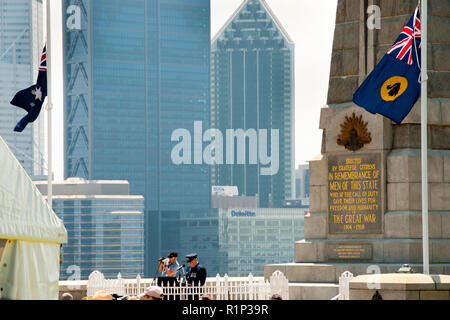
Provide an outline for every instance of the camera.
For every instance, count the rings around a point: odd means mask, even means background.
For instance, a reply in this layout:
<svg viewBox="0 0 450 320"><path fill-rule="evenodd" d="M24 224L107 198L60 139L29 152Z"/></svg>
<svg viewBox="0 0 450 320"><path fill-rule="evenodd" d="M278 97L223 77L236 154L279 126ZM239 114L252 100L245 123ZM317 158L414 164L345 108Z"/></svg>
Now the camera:
<svg viewBox="0 0 450 320"><path fill-rule="evenodd" d="M160 257L162 258L158 258L160 259L158 260L160 263L164 261L166 258L164 257Z"/></svg>

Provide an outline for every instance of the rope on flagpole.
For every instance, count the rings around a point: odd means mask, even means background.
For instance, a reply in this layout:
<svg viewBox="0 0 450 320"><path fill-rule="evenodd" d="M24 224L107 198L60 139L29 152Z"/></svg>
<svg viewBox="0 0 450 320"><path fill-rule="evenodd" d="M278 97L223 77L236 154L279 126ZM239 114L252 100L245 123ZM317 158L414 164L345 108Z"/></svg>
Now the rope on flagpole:
<svg viewBox="0 0 450 320"><path fill-rule="evenodd" d="M419 61L419 57L418 52L416 38L416 22L417 14L421 12L420 7L420 0L419 1L419 2L414 13L412 33L413 40L414 46L413 45L414 48L416 61L420 71L421 71L422 69L421 62ZM424 82L422 80L422 73L420 72L419 75L418 82L420 83ZM421 29L420 31L420 36L421 34Z"/></svg>

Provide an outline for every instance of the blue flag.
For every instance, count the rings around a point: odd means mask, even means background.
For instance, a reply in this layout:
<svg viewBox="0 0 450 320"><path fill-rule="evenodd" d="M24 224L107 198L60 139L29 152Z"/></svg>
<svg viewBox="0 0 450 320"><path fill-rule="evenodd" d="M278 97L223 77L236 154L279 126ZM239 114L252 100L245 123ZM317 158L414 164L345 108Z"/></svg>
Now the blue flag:
<svg viewBox="0 0 450 320"><path fill-rule="evenodd" d="M421 33L420 14L417 7L414 13L396 41L354 94L353 98L353 102L359 106L374 114L379 113L391 119L397 123L401 123L410 111L420 95L420 78L421 40Z"/></svg>
<svg viewBox="0 0 450 320"><path fill-rule="evenodd" d="M22 132L25 128L27 124L35 121L39 115L44 101L47 94L47 74L46 51L46 46L44 46L43 52L41 56L39 72L37 79L36 84L26 89L17 92L11 102L12 105L22 108L28 112L15 126L14 131L18 132Z"/></svg>

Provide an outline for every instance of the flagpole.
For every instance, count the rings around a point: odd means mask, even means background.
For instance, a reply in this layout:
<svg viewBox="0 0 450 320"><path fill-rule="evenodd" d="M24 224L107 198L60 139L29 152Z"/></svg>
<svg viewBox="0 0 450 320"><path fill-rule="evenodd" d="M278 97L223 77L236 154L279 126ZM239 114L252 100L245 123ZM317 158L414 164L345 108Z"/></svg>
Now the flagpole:
<svg viewBox="0 0 450 320"><path fill-rule="evenodd" d="M53 181L52 160L52 112L53 104L52 106L51 83L51 22L50 24L51 19L50 0L46 1L47 8L46 21L47 25L46 30L47 35L46 50L47 76L47 100L48 132L48 178L47 199L50 209L52 209L52 179Z"/></svg>
<svg viewBox="0 0 450 320"><path fill-rule="evenodd" d="M428 203L428 191L427 158L428 154L427 141L427 79L428 81L427 72L427 0L421 0L421 46L422 44L421 55L421 148L422 180L422 222L423 244L423 274L429 274L429 250Z"/></svg>

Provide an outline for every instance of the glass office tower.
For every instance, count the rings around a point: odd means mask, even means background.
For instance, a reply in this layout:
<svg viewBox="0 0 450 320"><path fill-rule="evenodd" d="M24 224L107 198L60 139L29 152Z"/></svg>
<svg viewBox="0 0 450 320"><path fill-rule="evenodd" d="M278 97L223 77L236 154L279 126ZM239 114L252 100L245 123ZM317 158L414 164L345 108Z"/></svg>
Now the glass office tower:
<svg viewBox="0 0 450 320"><path fill-rule="evenodd" d="M204 130L210 127L210 65L210 0L132 0L128 1L110 0L65 0L63 7L65 87L65 177L77 176L89 179L122 179L130 181L131 193L145 195L146 235L145 245L146 261L145 276L154 276L155 259L168 253L160 251L165 238L176 238L160 224L162 215L181 214L188 209L208 209L210 205L210 168L206 165L175 165L171 159L171 152L176 143L171 140L173 131L180 128L188 130L193 135L195 121L202 121Z"/></svg>
<svg viewBox="0 0 450 320"><path fill-rule="evenodd" d="M273 175L261 175L261 163L251 164L247 155L245 164L220 164L213 167L212 172L213 185L229 186L238 186L240 195L259 196L259 207L281 207L285 200L294 196L294 71L294 44L264 0L245 0L213 39L211 51L211 127L220 129L224 134L227 129L260 130L260 129L279 130L279 171ZM272 145L266 148L271 152Z"/></svg>
<svg viewBox="0 0 450 320"><path fill-rule="evenodd" d="M87 280L91 272L97 270L103 273L106 278L116 278L120 271L123 278L135 278L138 274L143 275L144 253L144 197L137 195L129 195L129 183L125 181L89 181L79 178L71 178L61 182L54 182L53 187L53 210L63 222L68 232L68 242L62 246L62 264L60 270L60 280L78 280L77 276L82 280ZM35 185L46 198L47 192L47 181L36 181Z"/></svg>
<svg viewBox="0 0 450 320"><path fill-rule="evenodd" d="M44 119L42 115L32 124L28 125L26 129L21 133L14 132L13 130L17 122L26 114L25 110L11 105L10 102L17 92L30 86L36 81L40 59L44 43L43 34L44 29L43 8L42 0L0 0L0 111L0 133L18 160L30 176L37 175L43 175L45 167L44 162L45 145L44 132Z"/></svg>
<svg viewBox="0 0 450 320"><path fill-rule="evenodd" d="M218 214L219 251L224 257L224 263L228 276L246 276L250 273L255 276L264 276L264 265L290 261L294 261L294 243L304 238L304 210L297 208L220 208Z"/></svg>
<svg viewBox="0 0 450 320"><path fill-rule="evenodd" d="M309 164L301 164L303 165L298 165L298 167L295 172L295 182L296 188L295 199L305 199L309 198Z"/></svg>

